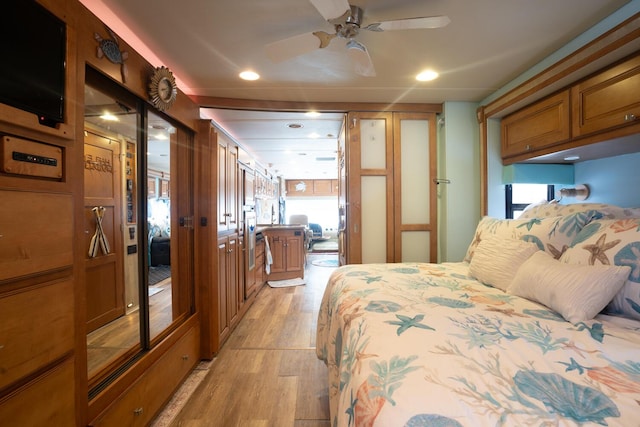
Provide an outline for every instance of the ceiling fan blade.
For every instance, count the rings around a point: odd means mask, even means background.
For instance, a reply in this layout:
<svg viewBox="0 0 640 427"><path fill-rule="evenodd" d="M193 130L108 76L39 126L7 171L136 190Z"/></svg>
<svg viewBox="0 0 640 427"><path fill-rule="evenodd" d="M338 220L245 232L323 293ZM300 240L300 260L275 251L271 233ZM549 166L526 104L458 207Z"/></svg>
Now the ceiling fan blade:
<svg viewBox="0 0 640 427"><path fill-rule="evenodd" d="M348 55L354 65L355 71L358 74L367 77L375 77L376 74L375 69L369 54L365 46L362 44L352 39L348 41L346 46L347 48Z"/></svg>
<svg viewBox="0 0 640 427"><path fill-rule="evenodd" d="M370 24L362 29L373 31L406 30L409 29L427 29L440 28L446 26L451 22L449 17L445 15L439 16L410 18L397 20L386 21Z"/></svg>
<svg viewBox="0 0 640 427"><path fill-rule="evenodd" d="M342 16L346 13L350 13L350 6L347 0L309 0L322 16L328 21L338 18Z"/></svg>
<svg viewBox="0 0 640 427"><path fill-rule="evenodd" d="M322 31L316 31L295 36L271 43L265 46L265 50L268 57L274 62L278 63L309 52L313 51L317 49L326 47L329 43L336 35L327 33Z"/></svg>

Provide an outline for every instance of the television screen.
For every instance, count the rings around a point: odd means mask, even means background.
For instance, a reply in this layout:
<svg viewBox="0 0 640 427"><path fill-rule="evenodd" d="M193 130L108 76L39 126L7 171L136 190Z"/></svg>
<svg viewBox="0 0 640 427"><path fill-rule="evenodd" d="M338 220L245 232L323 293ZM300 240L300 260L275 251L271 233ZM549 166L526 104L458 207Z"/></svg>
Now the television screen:
<svg viewBox="0 0 640 427"><path fill-rule="evenodd" d="M65 65L66 29L65 23L33 0L4 0L2 10L2 24L0 28L0 56L2 65L0 67L0 102L36 114L41 124L52 126L64 120Z"/></svg>

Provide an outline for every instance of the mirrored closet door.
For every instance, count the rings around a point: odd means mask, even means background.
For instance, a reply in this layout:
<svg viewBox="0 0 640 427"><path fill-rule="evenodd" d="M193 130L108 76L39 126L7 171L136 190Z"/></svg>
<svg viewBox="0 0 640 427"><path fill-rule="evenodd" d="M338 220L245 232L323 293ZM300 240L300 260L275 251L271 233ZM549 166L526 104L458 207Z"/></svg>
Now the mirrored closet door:
<svg viewBox="0 0 640 427"><path fill-rule="evenodd" d="M192 227L184 227L184 211L189 212L193 205L189 196L181 208L174 201L174 195L181 191L191 195L192 133L172 123L168 118L99 73L88 67L85 88L84 176L86 253L85 270L85 287L87 298L87 363L90 395L102 387L141 353L149 349L193 312L192 289ZM181 261L179 276L177 262Z"/></svg>

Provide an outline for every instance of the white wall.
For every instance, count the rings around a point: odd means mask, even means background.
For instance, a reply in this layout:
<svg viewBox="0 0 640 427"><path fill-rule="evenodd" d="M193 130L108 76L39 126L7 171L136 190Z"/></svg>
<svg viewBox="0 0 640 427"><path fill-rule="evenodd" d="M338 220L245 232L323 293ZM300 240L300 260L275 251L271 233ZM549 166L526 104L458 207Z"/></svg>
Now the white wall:
<svg viewBox="0 0 640 427"><path fill-rule="evenodd" d="M477 103L463 102L445 102L443 111L444 125L439 129L438 152L438 178L451 180L449 184L438 184L439 236L439 262L452 262L461 261L465 255L480 217L480 168L479 131L476 115Z"/></svg>

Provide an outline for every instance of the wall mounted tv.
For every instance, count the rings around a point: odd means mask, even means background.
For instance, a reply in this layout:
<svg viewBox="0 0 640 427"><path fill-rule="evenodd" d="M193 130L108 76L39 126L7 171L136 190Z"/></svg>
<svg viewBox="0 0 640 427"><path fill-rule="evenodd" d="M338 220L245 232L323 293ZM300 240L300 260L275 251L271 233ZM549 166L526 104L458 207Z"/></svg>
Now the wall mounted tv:
<svg viewBox="0 0 640 427"><path fill-rule="evenodd" d="M2 24L0 28L0 56L2 65L0 67L0 102L35 114L41 124L53 127L64 120L65 67L66 63L66 28L65 23L33 0L4 0L2 10Z"/></svg>

